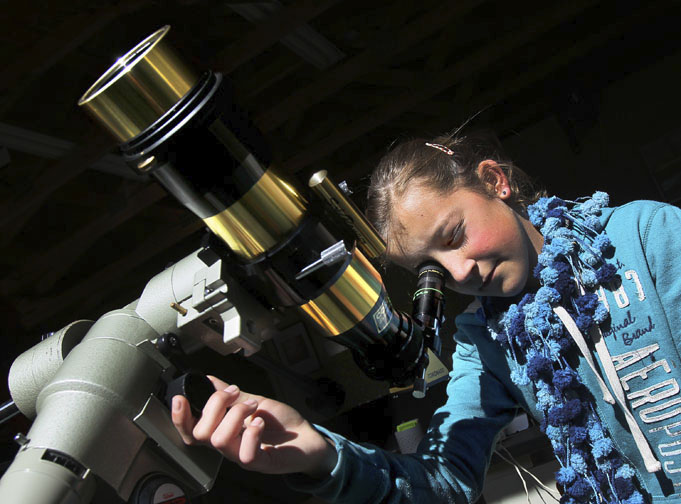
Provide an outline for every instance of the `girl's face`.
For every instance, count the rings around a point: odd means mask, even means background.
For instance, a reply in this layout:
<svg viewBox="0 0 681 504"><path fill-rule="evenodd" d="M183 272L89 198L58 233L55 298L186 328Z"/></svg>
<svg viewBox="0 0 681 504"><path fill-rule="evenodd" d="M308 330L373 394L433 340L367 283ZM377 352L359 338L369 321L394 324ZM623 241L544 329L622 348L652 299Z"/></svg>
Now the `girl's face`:
<svg viewBox="0 0 681 504"><path fill-rule="evenodd" d="M501 178L491 185L497 196L491 197L469 189L462 188L443 195L432 189L419 184L413 186L396 202L393 215L399 235L396 240L401 245L389 253L391 260L413 271L425 260L430 259L437 261L448 270L451 277L446 285L458 293L480 296L513 296L518 294L526 287L534 286L535 280L531 273L543 244L543 237L528 221L504 202L511 197L507 179L500 169Z"/></svg>

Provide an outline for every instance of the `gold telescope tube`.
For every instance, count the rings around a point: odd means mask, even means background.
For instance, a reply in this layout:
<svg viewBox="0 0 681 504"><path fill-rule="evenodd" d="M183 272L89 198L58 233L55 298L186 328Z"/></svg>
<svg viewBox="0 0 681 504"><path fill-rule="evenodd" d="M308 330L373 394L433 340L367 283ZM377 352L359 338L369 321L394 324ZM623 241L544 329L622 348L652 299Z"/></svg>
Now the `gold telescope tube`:
<svg viewBox="0 0 681 504"><path fill-rule="evenodd" d="M255 185L238 200L223 211L217 214L204 219L205 224L239 256L246 260L251 260L266 252L275 246L293 229L300 223L305 213L305 201L294 188L281 179L273 170L269 169L260 178Z"/></svg>
<svg viewBox="0 0 681 504"><path fill-rule="evenodd" d="M201 80L201 75L190 67L167 41L170 26L164 26L149 36L120 58L91 86L78 103L122 143L128 142L142 133L153 124L155 128L162 127L166 120L163 116L179 103ZM218 117L209 125L205 134L214 136L224 148L241 166L253 185L235 201L229 205L193 190L182 192L202 201L196 207L215 210L211 216L209 211L199 216L214 233L219 237L239 256L249 262L274 247L301 222L306 210L306 201L295 188L283 180L271 169L264 167ZM190 170L197 172L221 168L202 166L175 166L176 174L164 175L164 185L175 194L172 188L187 188L187 177L183 174ZM155 159L153 155L139 162L138 168Z"/></svg>
<svg viewBox="0 0 681 504"><path fill-rule="evenodd" d="M77 103L82 106L109 130L120 142L127 142L144 130L177 103L199 81L199 75L192 68L185 64L165 39L171 27L166 25L145 39L117 61L88 89Z"/></svg>
<svg viewBox="0 0 681 504"><path fill-rule="evenodd" d="M376 258L385 252L386 245L371 224L357 208L340 190L329 178L326 170L321 170L312 175L308 183L310 188L312 189L330 205L346 222L354 231L357 236L359 248L370 258Z"/></svg>
<svg viewBox="0 0 681 504"><path fill-rule="evenodd" d="M356 249L348 266L340 277L325 291L315 299L301 306L302 310L311 318L330 336L336 336L345 332L358 325L370 312L376 304L383 289L382 281L379 274L363 254Z"/></svg>

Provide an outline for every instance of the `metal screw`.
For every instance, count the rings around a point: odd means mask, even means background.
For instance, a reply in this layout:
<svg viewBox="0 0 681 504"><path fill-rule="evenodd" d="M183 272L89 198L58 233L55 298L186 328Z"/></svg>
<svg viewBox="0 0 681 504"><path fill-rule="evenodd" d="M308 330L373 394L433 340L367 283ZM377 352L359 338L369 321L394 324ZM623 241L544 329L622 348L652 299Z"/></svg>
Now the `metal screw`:
<svg viewBox="0 0 681 504"><path fill-rule="evenodd" d="M29 443L29 439L22 433L17 433L14 437L14 441L20 446L24 446Z"/></svg>
<svg viewBox="0 0 681 504"><path fill-rule="evenodd" d="M179 304L175 302L170 303L170 307L177 311L180 315L184 316L187 314L188 310Z"/></svg>
<svg viewBox="0 0 681 504"><path fill-rule="evenodd" d="M349 187L346 181L344 180L338 184L339 189L346 195L348 196L354 193L352 191Z"/></svg>
<svg viewBox="0 0 681 504"><path fill-rule="evenodd" d="M155 164L156 159L153 155L138 163L137 167L140 171L145 172L149 171Z"/></svg>

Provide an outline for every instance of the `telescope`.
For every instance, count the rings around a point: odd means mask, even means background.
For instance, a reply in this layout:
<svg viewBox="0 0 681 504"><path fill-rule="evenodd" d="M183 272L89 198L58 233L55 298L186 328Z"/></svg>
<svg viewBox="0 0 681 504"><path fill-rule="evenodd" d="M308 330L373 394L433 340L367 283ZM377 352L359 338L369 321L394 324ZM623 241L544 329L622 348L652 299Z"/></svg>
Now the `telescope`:
<svg viewBox="0 0 681 504"><path fill-rule="evenodd" d="M181 502L211 490L222 456L207 446L185 446L170 420L169 399L178 392L187 396L197 417L213 388L205 376L185 369L184 356L206 346L222 355L240 352L253 357L265 341L274 337L281 310L294 310L310 320L320 334L350 349L357 365L370 377L397 386L412 386L414 397L424 397L427 388L426 371L430 359L440 353L439 329L443 321L445 271L437 262L424 263L419 270L412 314L394 309L373 261L385 252L385 243L344 192L323 170L314 174L304 189L273 167L265 140L234 100L228 81L218 72L194 70L171 45L168 25L150 35L118 60L84 94L78 103L118 141L121 154L133 171L153 177L206 225L209 233L195 251L149 280L138 299L93 321L74 321L18 357L10 369L9 386L13 401L3 406L0 421L18 411L34 420L30 432L15 437L21 448L0 481L0 500L20 504L90 503L98 480L106 482L124 500L137 503Z"/></svg>

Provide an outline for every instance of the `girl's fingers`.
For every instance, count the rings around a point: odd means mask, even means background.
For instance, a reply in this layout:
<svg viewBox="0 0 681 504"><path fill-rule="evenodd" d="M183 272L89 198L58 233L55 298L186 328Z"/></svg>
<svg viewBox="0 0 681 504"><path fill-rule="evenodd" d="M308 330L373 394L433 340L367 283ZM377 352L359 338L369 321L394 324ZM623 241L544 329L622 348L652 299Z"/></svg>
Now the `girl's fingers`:
<svg viewBox="0 0 681 504"><path fill-rule="evenodd" d="M211 375L207 375L207 377L212 383L216 390L222 390L226 389L229 385L229 384Z"/></svg>
<svg viewBox="0 0 681 504"><path fill-rule="evenodd" d="M209 442L212 434L224 419L227 411L239 397L239 388L233 385L224 390L213 393L204 406L201 417L195 426L192 432L194 438L203 442Z"/></svg>
<svg viewBox="0 0 681 504"><path fill-rule="evenodd" d="M196 423L196 419L191 415L189 404L186 398L180 395L178 395L173 397L172 404L172 410L171 415L172 421L179 433L184 443L189 445L195 442L192 432Z"/></svg>
<svg viewBox="0 0 681 504"><path fill-rule="evenodd" d="M264 429L264 420L260 417L255 417L250 423L243 433L241 439L238 456L241 463L246 466L252 463L256 458L261 448L261 443L262 433Z"/></svg>
<svg viewBox="0 0 681 504"><path fill-rule="evenodd" d="M258 405L257 401L250 399L249 400L233 405L229 410L210 437L210 444L220 451L229 458L236 459L239 452L239 445L241 441L241 435L244 428L244 423L248 416L254 413Z"/></svg>

